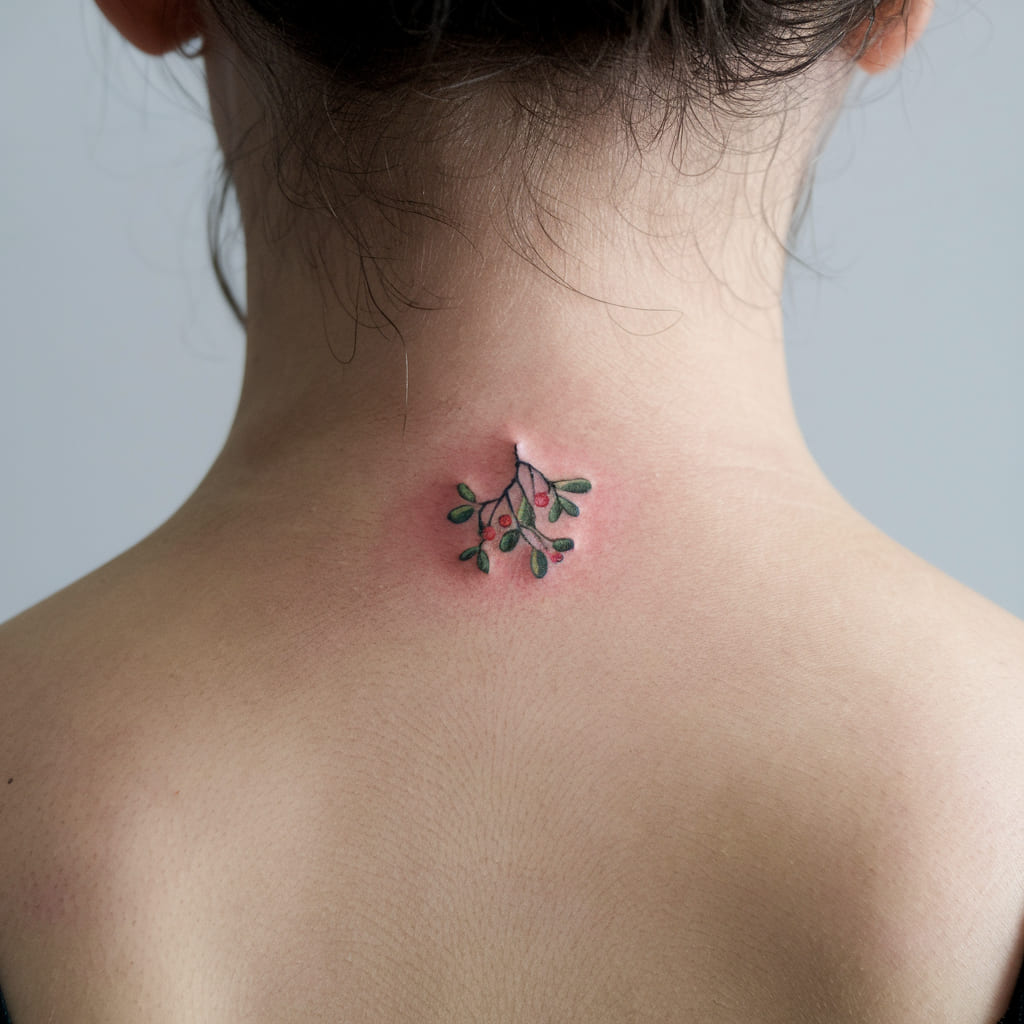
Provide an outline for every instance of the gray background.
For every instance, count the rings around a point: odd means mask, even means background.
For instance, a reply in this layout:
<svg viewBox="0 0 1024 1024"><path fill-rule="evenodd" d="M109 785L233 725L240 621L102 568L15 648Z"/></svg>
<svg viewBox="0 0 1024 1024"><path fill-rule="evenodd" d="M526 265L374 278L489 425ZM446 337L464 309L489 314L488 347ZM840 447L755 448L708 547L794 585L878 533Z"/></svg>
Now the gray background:
<svg viewBox="0 0 1024 1024"><path fill-rule="evenodd" d="M205 250L205 207L215 168L212 132L184 90L200 98L199 63L147 61L112 35L88 0L4 0L0 12L0 84L3 158L0 169L0 621L94 569L146 535L177 508L201 479L226 435L240 387L244 341L217 293ZM820 165L811 211L796 250L814 269L791 268L786 294L789 355L796 407L813 452L848 500L899 542L994 601L1024 618L1024 557L1019 517L1024 498L1024 340L1019 305L1022 127L1019 49L1024 33L1024 5L1018 0L939 0L934 25L904 68L853 96Z"/></svg>

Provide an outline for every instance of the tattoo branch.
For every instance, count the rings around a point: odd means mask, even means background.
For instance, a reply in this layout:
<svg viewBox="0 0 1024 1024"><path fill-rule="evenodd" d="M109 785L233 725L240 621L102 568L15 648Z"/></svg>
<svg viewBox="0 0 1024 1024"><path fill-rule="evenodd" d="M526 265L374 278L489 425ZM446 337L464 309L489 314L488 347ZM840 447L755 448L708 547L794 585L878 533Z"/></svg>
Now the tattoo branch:
<svg viewBox="0 0 1024 1024"><path fill-rule="evenodd" d="M458 557L462 561L475 560L477 569L489 574L490 559L486 546L496 540L499 553L511 553L522 543L524 551L529 549L530 569L536 579L544 578L550 565L560 563L575 546L571 538L549 536L538 527L537 514L546 510L548 523L555 525L563 515L578 517L581 509L567 495L585 494L591 490L591 482L582 478L551 480L536 467L520 458L516 444L514 475L499 496L478 502L472 489L465 483L458 483L457 490L464 502L449 511L447 517L452 523L462 524L475 518L478 539L476 544L462 551Z"/></svg>

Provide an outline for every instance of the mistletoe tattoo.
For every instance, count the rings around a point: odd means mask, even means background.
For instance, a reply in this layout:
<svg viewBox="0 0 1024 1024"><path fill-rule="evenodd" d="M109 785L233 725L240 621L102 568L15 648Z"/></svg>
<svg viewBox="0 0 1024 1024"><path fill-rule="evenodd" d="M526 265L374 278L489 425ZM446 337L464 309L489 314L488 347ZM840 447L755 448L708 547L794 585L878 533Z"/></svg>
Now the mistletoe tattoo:
<svg viewBox="0 0 1024 1024"><path fill-rule="evenodd" d="M563 514L573 517L579 517L580 509L566 494L584 494L592 490L590 481L580 478L551 481L533 465L520 459L517 444L515 450L515 471L512 479L498 497L479 502L468 484L458 483L457 490L464 502L449 511L447 518L454 524L464 524L476 514L478 542L460 553L459 559L466 562L475 558L477 569L488 574L491 562L485 545L497 539L499 552L510 553L523 541L524 550L529 549L530 567L535 578L542 579L546 574L550 564L562 562L566 553L575 549L572 538L550 538L537 527L537 510L547 510L547 521L554 525Z"/></svg>

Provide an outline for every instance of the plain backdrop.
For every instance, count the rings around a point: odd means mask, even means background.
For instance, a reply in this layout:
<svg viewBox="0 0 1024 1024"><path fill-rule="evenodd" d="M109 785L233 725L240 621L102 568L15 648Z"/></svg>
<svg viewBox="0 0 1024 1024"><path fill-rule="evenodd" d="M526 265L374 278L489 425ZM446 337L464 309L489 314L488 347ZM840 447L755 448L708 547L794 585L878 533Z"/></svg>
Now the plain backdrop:
<svg viewBox="0 0 1024 1024"><path fill-rule="evenodd" d="M200 99L199 62L147 60L109 31L89 0L4 0L0 9L0 536L0 621L96 568L149 533L183 502L205 473L226 436L240 389L244 339L217 292L206 254L205 213L216 167L213 137ZM1024 618L1024 454L1021 199L1024 114L1019 59L1024 21L1022 0L940 0L932 28L905 66L855 92L819 164L811 208L796 249L808 268L792 264L786 291L788 349L795 402L809 445L825 471L852 504L897 541L985 596Z"/></svg>

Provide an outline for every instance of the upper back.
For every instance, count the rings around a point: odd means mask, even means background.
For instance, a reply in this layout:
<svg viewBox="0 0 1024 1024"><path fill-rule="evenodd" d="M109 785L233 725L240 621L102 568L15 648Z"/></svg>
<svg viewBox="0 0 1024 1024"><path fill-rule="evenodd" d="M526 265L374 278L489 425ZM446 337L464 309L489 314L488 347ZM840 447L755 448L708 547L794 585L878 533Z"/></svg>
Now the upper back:
<svg viewBox="0 0 1024 1024"><path fill-rule="evenodd" d="M290 603L208 564L205 588L181 559L124 557L11 623L0 633L4 707L0 801L0 974L17 1024L46 1020L361 1021L831 1022L991 1024L1003 1008L1023 949L1024 626L877 535L836 535L775 556L804 562L802 577L777 573L774 594L724 584L651 594L649 604L577 601L572 615L509 608L474 618L462 607L417 617L393 595L339 596L331 615L296 591Z"/></svg>

